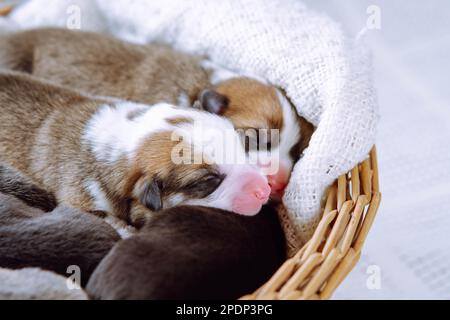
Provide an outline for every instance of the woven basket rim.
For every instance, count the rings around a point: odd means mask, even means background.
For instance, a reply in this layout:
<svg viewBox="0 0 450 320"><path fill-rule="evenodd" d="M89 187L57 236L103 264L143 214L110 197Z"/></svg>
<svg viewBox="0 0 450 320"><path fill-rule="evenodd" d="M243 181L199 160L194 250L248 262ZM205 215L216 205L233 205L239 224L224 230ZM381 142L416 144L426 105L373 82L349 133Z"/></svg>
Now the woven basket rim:
<svg viewBox="0 0 450 320"><path fill-rule="evenodd" d="M326 203L319 223L311 239L291 258L286 261L265 284L252 294L242 297L243 300L322 300L329 299L333 293L354 267L359 260L363 246L375 218L381 199L381 194L379 188L379 179L376 147L374 146L366 160L356 166L349 172L339 177L327 191Z"/></svg>

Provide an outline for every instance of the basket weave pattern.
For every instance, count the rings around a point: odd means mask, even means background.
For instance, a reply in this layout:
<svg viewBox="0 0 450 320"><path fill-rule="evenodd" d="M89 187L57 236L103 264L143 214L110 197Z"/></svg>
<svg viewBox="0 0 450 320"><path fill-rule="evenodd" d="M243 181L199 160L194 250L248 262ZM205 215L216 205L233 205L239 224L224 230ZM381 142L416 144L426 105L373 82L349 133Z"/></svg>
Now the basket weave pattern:
<svg viewBox="0 0 450 320"><path fill-rule="evenodd" d="M361 254L361 250L375 217L381 198L379 187L377 158L375 146L370 153L369 158L354 168L348 173L339 177L335 183L329 188L326 202L321 220L311 239L291 258L284 263L269 281L254 293L243 297L242 300L268 300L281 299L285 300L310 299L328 299L357 263Z"/></svg>

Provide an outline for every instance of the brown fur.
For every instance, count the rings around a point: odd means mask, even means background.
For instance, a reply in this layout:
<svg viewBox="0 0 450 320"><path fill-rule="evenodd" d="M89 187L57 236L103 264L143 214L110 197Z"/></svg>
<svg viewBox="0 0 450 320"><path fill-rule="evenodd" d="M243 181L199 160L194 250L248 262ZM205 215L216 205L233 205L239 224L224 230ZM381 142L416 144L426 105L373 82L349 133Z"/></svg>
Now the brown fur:
<svg viewBox="0 0 450 320"><path fill-rule="evenodd" d="M300 129L300 139L296 145L294 145L290 151L290 155L294 161L296 161L301 157L303 152L308 146L313 133L315 129L313 125L301 117L298 118Z"/></svg>
<svg viewBox="0 0 450 320"><path fill-rule="evenodd" d="M283 117L280 104L274 88L263 84L258 81L248 78L235 78L223 82L214 88L217 92L229 98L229 105L224 114L228 118L232 121L236 128L241 128L246 129L250 128L281 129L283 126ZM255 106L257 106L257 112L255 112Z"/></svg>
<svg viewBox="0 0 450 320"><path fill-rule="evenodd" d="M11 164L53 192L61 202L88 211L92 208L91 198L83 191L81 178L86 174L86 168L88 172L95 171L95 164L90 154L85 150L81 150L80 140L82 127L101 103L87 98L66 89L43 83L24 75L12 74L0 74L0 118L4 125L0 126L0 152L2 159Z"/></svg>
<svg viewBox="0 0 450 320"><path fill-rule="evenodd" d="M222 115L230 119L236 128L243 129L253 128L258 129L283 129L283 118L280 105L274 88L252 79L239 77L212 86L209 77L210 70L203 69L199 58L177 52L167 47L158 44L136 45L118 40L106 35L88 32L72 31L61 29L38 29L0 36L0 67L31 73L36 76L98 96L109 96L149 104L163 101L178 104L180 95L185 94L188 98L191 106L198 99L203 89L210 88L225 96L229 102L228 108L223 108Z"/></svg>
<svg viewBox="0 0 450 320"><path fill-rule="evenodd" d="M264 207L261 213L254 217L231 215L227 212L210 208L182 206L159 212L136 236L120 241L102 261L92 276L86 289L91 298L99 299L236 299L243 295L254 291L266 281L281 264L284 259L284 237L275 211L269 207Z"/></svg>
<svg viewBox="0 0 450 320"><path fill-rule="evenodd" d="M54 195L44 189L35 182L30 179L17 170L6 164L0 163L0 192L9 195L13 196L23 201L28 205L35 208L38 208L46 212L52 211L56 207L57 203Z"/></svg>
<svg viewBox="0 0 450 320"><path fill-rule="evenodd" d="M182 165L176 166L170 159L171 146L176 142L170 141L169 133L159 133L146 140L137 154L137 159L131 166L126 158L120 159L112 166L95 160L93 155L89 149L81 145L82 132L86 123L104 101L91 99L69 90L38 81L32 77L12 73L0 74L0 122L4 124L0 128L0 150L1 158L26 174L55 194L59 202L89 212L97 210L92 198L85 188L86 178L91 178L98 182L102 190L107 196L113 207L111 214L125 220L138 215L137 225L142 225L142 215L130 214L130 209L136 207L131 202L136 201L147 206L146 187L156 181L164 181L164 187L161 186L161 196L164 200L176 191L194 196L199 189L207 190L220 182L221 177L217 174L217 180L210 180L215 167L202 164Z"/></svg>
<svg viewBox="0 0 450 320"><path fill-rule="evenodd" d="M45 213L38 209L30 207L13 197L0 193L0 267L14 269L18 269L30 267L35 267L53 271L65 276L71 276L67 271L69 266L75 265L80 268L81 284L85 285L97 265L120 238L114 229L98 218L74 209L59 207L55 209L50 213Z"/></svg>
<svg viewBox="0 0 450 320"><path fill-rule="evenodd" d="M30 73L34 75L71 88L75 88L93 95L114 97L148 104L152 104L162 101L174 104L178 104L178 97L183 93L187 94L190 100L194 101L202 89L209 85L209 75L205 70L199 67L199 60L191 56L179 53L165 46L154 44L143 46L136 45L118 40L106 35L88 32L72 31L61 29L37 29L16 33L8 34L0 37L0 67Z"/></svg>

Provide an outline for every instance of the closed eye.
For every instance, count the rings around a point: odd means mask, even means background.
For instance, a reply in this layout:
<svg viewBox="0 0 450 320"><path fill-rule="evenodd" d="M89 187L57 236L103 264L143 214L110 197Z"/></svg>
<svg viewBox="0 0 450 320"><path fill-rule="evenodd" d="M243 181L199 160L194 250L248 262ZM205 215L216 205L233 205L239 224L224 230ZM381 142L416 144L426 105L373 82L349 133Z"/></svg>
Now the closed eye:
<svg viewBox="0 0 450 320"><path fill-rule="evenodd" d="M208 196L216 190L220 185L223 181L226 175L215 173L209 173L190 183L186 185L182 188L183 193L192 198L202 199Z"/></svg>
<svg viewBox="0 0 450 320"><path fill-rule="evenodd" d="M271 152L273 145L270 130L266 129L247 128L239 131L242 143L247 153L253 151L266 151Z"/></svg>

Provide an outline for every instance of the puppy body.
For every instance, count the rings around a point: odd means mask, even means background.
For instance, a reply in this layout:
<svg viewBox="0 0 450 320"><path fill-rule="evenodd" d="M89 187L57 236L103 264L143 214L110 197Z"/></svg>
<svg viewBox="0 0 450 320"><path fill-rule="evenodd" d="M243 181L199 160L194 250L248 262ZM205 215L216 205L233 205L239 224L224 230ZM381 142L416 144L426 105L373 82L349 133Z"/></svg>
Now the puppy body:
<svg viewBox="0 0 450 320"><path fill-rule="evenodd" d="M214 147L227 146L226 154L245 155L231 123L217 116L201 111L180 109L166 104L150 106L126 102L114 102L89 98L72 91L37 81L29 76L14 74L0 74L0 120L3 124L0 128L0 151L1 157L54 193L60 203L78 208L89 212L104 211L125 220L134 219L134 210L138 220L149 210L155 211L180 204L201 204L245 214L256 214L267 200L270 189L265 178L257 167L249 165L219 164L221 160L215 158L219 153ZM178 145L199 147L199 152L194 147L193 158L200 157L201 161L179 164L173 161L173 149ZM223 145L214 144L214 137L193 135L196 124L233 134L224 138ZM177 129L185 139L183 143L172 140L172 135ZM139 225L143 221L130 221Z"/></svg>
<svg viewBox="0 0 450 320"><path fill-rule="evenodd" d="M279 90L258 80L239 76L205 60L177 52L167 47L155 44L142 46L124 42L105 35L87 32L79 32L60 29L39 29L0 36L0 67L26 72L59 84L75 88L96 96L109 96L147 104L152 104L163 101L188 107L193 106L224 116L231 120L235 128L245 130L252 129L279 130L279 143L273 143L270 147L270 153L262 155L267 167L273 165L279 168L268 174L274 195L280 197L287 182L294 164L308 144L313 131L312 125L298 115L289 102ZM256 147L256 154L261 155Z"/></svg>
<svg viewBox="0 0 450 320"><path fill-rule="evenodd" d="M54 195L37 185L38 184L17 170L6 164L0 162L0 192L6 194L13 196L23 201L27 204L32 207L38 208L46 212L52 211L57 205Z"/></svg>
<svg viewBox="0 0 450 320"><path fill-rule="evenodd" d="M12 269L18 269L30 267L36 267L55 272L65 276L71 275L69 266L77 266L81 272L81 284L85 285L90 276L98 264L120 238L114 229L100 219L74 209L58 207L50 213L46 213L36 208L32 208L12 196L0 193L0 267Z"/></svg>
<svg viewBox="0 0 450 320"><path fill-rule="evenodd" d="M217 209L185 206L170 209L157 214L137 235L119 242L104 259L93 274L87 286L87 292L94 299L236 299L255 290L265 282L281 264L284 258L283 235L275 212L270 207L265 207L260 214L254 217L247 217L232 215Z"/></svg>
<svg viewBox="0 0 450 320"><path fill-rule="evenodd" d="M199 66L200 60L192 56L179 53L162 45L153 44L142 46L121 41L109 36L90 32L72 31L61 29L38 29L8 34L0 36L0 67L32 74L36 76L71 88L75 88L95 96L107 96L151 105L163 101L170 104L180 105L190 105L197 97L201 90L209 86L209 75L207 71Z"/></svg>

